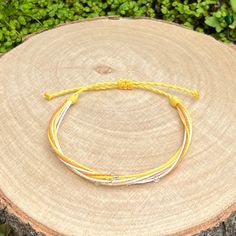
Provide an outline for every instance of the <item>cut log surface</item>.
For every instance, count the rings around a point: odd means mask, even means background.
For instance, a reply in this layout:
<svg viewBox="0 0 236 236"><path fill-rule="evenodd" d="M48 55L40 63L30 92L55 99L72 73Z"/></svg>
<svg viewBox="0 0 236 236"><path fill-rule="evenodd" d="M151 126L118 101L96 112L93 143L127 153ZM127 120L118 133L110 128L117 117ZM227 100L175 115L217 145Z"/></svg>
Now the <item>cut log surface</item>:
<svg viewBox="0 0 236 236"><path fill-rule="evenodd" d="M8 221L20 235L151 235L235 235L236 187L236 102L236 50L210 37L176 25L161 21L148 19L113 19L103 18L67 24L29 37L23 43L0 58L0 101L1 105L0 140L0 205L1 223ZM200 90L200 100L195 100L187 95L173 91L175 95L179 96L191 113L193 121L193 135L190 148L180 165L170 174L158 182L141 185L114 187L97 186L83 179L72 172L59 161L51 148L47 138L48 121L55 109L65 100L66 96L47 101L43 98L44 91L51 92L97 82L114 81L121 78L126 78L139 81L151 81L162 82ZM65 153L81 163L100 171L122 174L135 173L156 167L167 161L178 148L182 141L183 129L176 110L172 108L166 98L150 92L137 89L127 91L115 90L88 92L81 95L77 104L69 110L62 124L59 136L61 145ZM199 233L211 227L206 233Z"/></svg>

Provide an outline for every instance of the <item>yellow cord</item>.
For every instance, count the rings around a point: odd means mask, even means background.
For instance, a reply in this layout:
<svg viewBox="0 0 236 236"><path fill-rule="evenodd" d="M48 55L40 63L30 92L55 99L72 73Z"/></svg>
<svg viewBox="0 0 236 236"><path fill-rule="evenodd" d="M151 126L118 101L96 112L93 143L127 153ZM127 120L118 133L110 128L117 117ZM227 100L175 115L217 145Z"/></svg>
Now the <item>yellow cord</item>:
<svg viewBox="0 0 236 236"><path fill-rule="evenodd" d="M158 180L167 174L173 169L186 153L190 144L192 132L192 120L190 114L185 107L179 98L159 88L160 87L168 89L173 89L181 91L191 95L198 100L199 96L199 90L191 90L177 86L163 83L149 82L143 81L139 82L126 79L121 79L115 82L101 82L84 86L77 87L56 92L51 94L45 92L44 96L49 100L69 93L73 93L66 100L54 113L51 118L49 123L48 134L49 142L56 153L58 158L74 172L79 175L91 181L106 185L124 185L144 183ZM68 108L72 105L76 103L81 93L88 91L100 90L115 89L130 90L135 88L144 89L154 92L167 97L169 100L171 106L177 109L181 120L185 129L185 134L183 144L169 160L159 167L140 173L125 175L117 175L104 173L100 173L75 161L64 154L60 147L57 135L60 123Z"/></svg>

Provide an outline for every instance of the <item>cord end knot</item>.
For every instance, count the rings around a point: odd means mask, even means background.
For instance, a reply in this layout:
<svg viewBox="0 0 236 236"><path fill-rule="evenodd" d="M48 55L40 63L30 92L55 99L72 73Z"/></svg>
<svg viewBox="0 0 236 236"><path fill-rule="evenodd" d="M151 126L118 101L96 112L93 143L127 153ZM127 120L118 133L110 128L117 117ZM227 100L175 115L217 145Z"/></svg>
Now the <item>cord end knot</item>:
<svg viewBox="0 0 236 236"><path fill-rule="evenodd" d="M171 106L176 107L177 105L177 104L181 103L180 99L176 96L171 96L169 100L169 101L171 105Z"/></svg>
<svg viewBox="0 0 236 236"><path fill-rule="evenodd" d="M117 81L117 86L119 89L126 90L130 90L134 88L134 81L126 79L121 79Z"/></svg>
<svg viewBox="0 0 236 236"><path fill-rule="evenodd" d="M53 95L46 92L45 91L44 96L47 100L51 100L53 97Z"/></svg>
<svg viewBox="0 0 236 236"><path fill-rule="evenodd" d="M72 104L75 104L77 101L80 94L80 93L77 92L73 94L67 98L67 100L72 102Z"/></svg>
<svg viewBox="0 0 236 236"><path fill-rule="evenodd" d="M195 99L199 99L200 98L200 94L199 90L193 90L192 95Z"/></svg>

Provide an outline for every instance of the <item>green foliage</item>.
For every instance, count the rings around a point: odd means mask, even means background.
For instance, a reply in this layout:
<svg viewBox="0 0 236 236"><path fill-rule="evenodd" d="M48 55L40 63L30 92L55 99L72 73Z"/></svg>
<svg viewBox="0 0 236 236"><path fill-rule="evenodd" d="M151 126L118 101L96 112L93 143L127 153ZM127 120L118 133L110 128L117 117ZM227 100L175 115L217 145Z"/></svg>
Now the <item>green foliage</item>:
<svg viewBox="0 0 236 236"><path fill-rule="evenodd" d="M157 0L157 14L158 18L162 18L169 21L173 21L184 25L188 27L197 31L206 33L211 35L220 40L225 42L236 41L236 16L235 12L236 6L236 0L174 0Z"/></svg>
<svg viewBox="0 0 236 236"><path fill-rule="evenodd" d="M117 15L129 17L136 16L146 16L159 18L180 23L197 31L209 34L225 42L236 41L236 0L135 0L137 1L129 0L0 0L0 53L5 52L22 42L22 38L28 34L53 27L64 22L76 20L84 18L109 15Z"/></svg>
<svg viewBox="0 0 236 236"><path fill-rule="evenodd" d="M28 34L53 27L61 23L90 17L110 15L133 16L154 16L154 10L151 8L152 0L140 0L136 1L128 0L109 0L105 1L99 0L68 0L64 1L60 0L0 0L0 52L5 52L12 48L21 42L23 37Z"/></svg>

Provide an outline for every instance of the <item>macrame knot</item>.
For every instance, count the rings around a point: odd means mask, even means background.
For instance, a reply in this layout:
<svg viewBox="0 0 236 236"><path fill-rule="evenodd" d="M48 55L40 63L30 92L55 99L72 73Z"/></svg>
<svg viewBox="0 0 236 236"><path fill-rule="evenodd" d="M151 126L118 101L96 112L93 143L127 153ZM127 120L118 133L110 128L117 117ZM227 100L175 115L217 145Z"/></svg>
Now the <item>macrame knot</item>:
<svg viewBox="0 0 236 236"><path fill-rule="evenodd" d="M180 103L180 99L176 96L171 96L169 100L169 101L171 105L171 106L176 107L178 103L179 104Z"/></svg>
<svg viewBox="0 0 236 236"><path fill-rule="evenodd" d="M70 101L71 101L72 104L75 104L76 103L81 92L79 93L77 92L73 94L66 99Z"/></svg>
<svg viewBox="0 0 236 236"><path fill-rule="evenodd" d="M126 79L122 79L117 81L117 86L119 89L128 90L133 89L134 87L134 82L131 80Z"/></svg>

